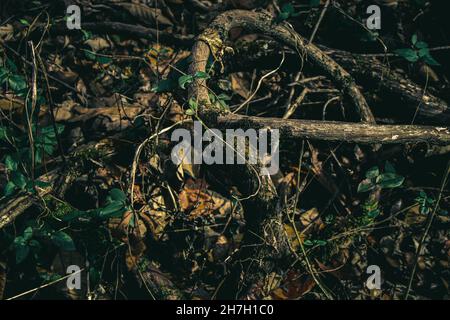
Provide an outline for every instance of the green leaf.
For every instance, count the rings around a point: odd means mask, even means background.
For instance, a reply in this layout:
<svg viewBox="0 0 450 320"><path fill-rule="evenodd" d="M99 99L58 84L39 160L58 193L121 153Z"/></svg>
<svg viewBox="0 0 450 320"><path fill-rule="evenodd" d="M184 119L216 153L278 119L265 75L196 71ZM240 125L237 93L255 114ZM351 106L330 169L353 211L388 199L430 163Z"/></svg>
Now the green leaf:
<svg viewBox="0 0 450 320"><path fill-rule="evenodd" d="M9 196L13 194L16 188L16 185L11 181L9 181L6 185L4 189L4 196L8 197Z"/></svg>
<svg viewBox="0 0 450 320"><path fill-rule="evenodd" d="M386 161L385 165L384 170L386 173L396 173L396 171L394 167L391 162L387 161Z"/></svg>
<svg viewBox="0 0 450 320"><path fill-rule="evenodd" d="M397 54L401 56L410 62L414 62L418 61L419 57L416 51L409 48L404 48L406 49L398 49L394 51Z"/></svg>
<svg viewBox="0 0 450 320"><path fill-rule="evenodd" d="M8 74L9 73L8 70L0 66L0 84L2 84L7 80Z"/></svg>
<svg viewBox="0 0 450 320"><path fill-rule="evenodd" d="M293 5L290 3L288 3L282 6L281 11L289 14L295 13L293 12L295 11Z"/></svg>
<svg viewBox="0 0 450 320"><path fill-rule="evenodd" d="M325 246L327 243L327 241L323 240L316 240L316 244L320 246Z"/></svg>
<svg viewBox="0 0 450 320"><path fill-rule="evenodd" d="M205 72L201 71L197 71L194 76L195 78L200 79L208 79L210 78L208 74Z"/></svg>
<svg viewBox="0 0 450 320"><path fill-rule="evenodd" d="M377 178L377 182L380 186L380 187L385 189L388 188L396 188L402 185L404 181L404 177L401 176L394 173L383 173Z"/></svg>
<svg viewBox="0 0 450 320"><path fill-rule="evenodd" d="M183 75L178 79L178 83L181 89L186 89L186 85L192 83L194 79L191 75Z"/></svg>
<svg viewBox="0 0 450 320"><path fill-rule="evenodd" d="M103 219L107 219L113 217L122 215L126 210L124 205L122 202L118 201L113 201L105 207L98 210L98 216Z"/></svg>
<svg viewBox="0 0 450 320"><path fill-rule="evenodd" d="M27 84L24 78L20 75L13 75L8 78L8 83L11 89L18 95L23 95L24 92L27 88Z"/></svg>
<svg viewBox="0 0 450 320"><path fill-rule="evenodd" d="M32 227L28 227L24 230L23 237L25 241L27 241L31 239L33 235L33 229Z"/></svg>
<svg viewBox="0 0 450 320"><path fill-rule="evenodd" d="M11 175L11 180L18 188L23 189L24 189L27 183L27 179L26 178L23 174L18 171L13 171Z"/></svg>
<svg viewBox="0 0 450 320"><path fill-rule="evenodd" d="M318 246L325 246L327 243L327 241L323 240L309 240L309 239L304 241L304 245L309 247L317 245Z"/></svg>
<svg viewBox="0 0 450 320"><path fill-rule="evenodd" d="M93 286L94 284L94 286L98 285L101 279L101 274L99 270L94 266L90 266L92 267L89 267L89 279Z"/></svg>
<svg viewBox="0 0 450 320"><path fill-rule="evenodd" d="M24 261L27 257L30 251L30 250L29 246L25 243L20 243L22 244L17 245L15 249L16 257L16 263L19 264Z"/></svg>
<svg viewBox="0 0 450 320"><path fill-rule="evenodd" d="M190 109L187 109L185 112L186 115L190 116L194 116L196 114L194 110Z"/></svg>
<svg viewBox="0 0 450 320"><path fill-rule="evenodd" d="M92 38L92 32L90 31L88 31L81 29L81 31L83 35L83 41L84 41L88 40Z"/></svg>
<svg viewBox="0 0 450 320"><path fill-rule="evenodd" d="M124 203L126 202L127 198L123 191L119 189L115 188L114 188L109 191L109 195L110 199L114 201L118 201Z"/></svg>
<svg viewBox="0 0 450 320"><path fill-rule="evenodd" d="M423 57L424 61L429 65L434 66L440 66L440 63L434 59L431 55L428 54Z"/></svg>
<svg viewBox="0 0 450 320"><path fill-rule="evenodd" d="M194 113L196 112L198 108L198 104L196 100L192 99L190 99L189 102L189 108L194 111Z"/></svg>
<svg viewBox="0 0 450 320"><path fill-rule="evenodd" d="M73 241L71 237L66 233L61 231L56 231L58 232L53 233L51 237L52 242L56 245L63 250L68 251L73 251L76 249Z"/></svg>
<svg viewBox="0 0 450 320"><path fill-rule="evenodd" d="M417 43L418 39L417 34L414 34L411 39L412 44L415 45Z"/></svg>
<svg viewBox="0 0 450 320"><path fill-rule="evenodd" d="M375 189L376 186L371 179L366 179L362 181L361 182L358 186L357 192L360 193L366 192Z"/></svg>
<svg viewBox="0 0 450 320"><path fill-rule="evenodd" d="M5 158L5 165L8 170L12 171L16 171L18 166L18 162L11 155L7 155Z"/></svg>
<svg viewBox="0 0 450 320"><path fill-rule="evenodd" d="M418 56L421 58L426 56L429 55L429 49L427 48L423 48L418 51Z"/></svg>
<svg viewBox="0 0 450 320"><path fill-rule="evenodd" d="M379 168L375 166L371 168L366 172L365 178L366 177L368 179L377 178L375 177L379 176Z"/></svg>
<svg viewBox="0 0 450 320"><path fill-rule="evenodd" d="M415 45L415 46L417 49L421 49L428 48L428 44L427 43L422 41L418 41Z"/></svg>
<svg viewBox="0 0 450 320"><path fill-rule="evenodd" d="M218 100L222 100L227 101L231 100L231 97L226 94L222 93L221 94L217 96Z"/></svg>
<svg viewBox="0 0 450 320"><path fill-rule="evenodd" d="M365 212L369 212L377 209L378 207L378 201L375 199L369 199L364 203L363 208Z"/></svg>
<svg viewBox="0 0 450 320"><path fill-rule="evenodd" d="M280 14L278 16L276 20L278 21L276 22L281 22L288 19L290 15L288 14L290 13L284 12L280 12Z"/></svg>
<svg viewBox="0 0 450 320"><path fill-rule="evenodd" d="M380 211L379 209L374 209L376 210L373 210L367 213L367 215L369 218L373 218L373 219L377 217L378 215L379 217Z"/></svg>
<svg viewBox="0 0 450 320"><path fill-rule="evenodd" d="M60 219L65 222L69 222L71 221L87 215L89 213L85 211L81 211L75 210L65 215Z"/></svg>
<svg viewBox="0 0 450 320"><path fill-rule="evenodd" d="M19 20L20 22L21 23L26 26L30 26L30 23L25 19L21 19Z"/></svg>
<svg viewBox="0 0 450 320"><path fill-rule="evenodd" d="M55 139L56 137L55 128L52 126L48 126L41 129L41 136L44 136L44 141L46 141L45 138L50 139ZM56 124L56 130L58 134L61 134L64 130L65 126L61 124Z"/></svg>
<svg viewBox="0 0 450 320"><path fill-rule="evenodd" d="M47 143L43 145L43 148L46 154L51 155L54 153L55 149L55 148L54 144L49 144Z"/></svg>
<svg viewBox="0 0 450 320"><path fill-rule="evenodd" d="M0 140L5 140L6 142L8 135L8 133L7 128L6 128L2 126L0 126Z"/></svg>
<svg viewBox="0 0 450 320"><path fill-rule="evenodd" d="M157 86L153 87L151 90L152 92L159 93L168 92L176 88L176 84L173 79L163 79L165 80L160 80Z"/></svg>
<svg viewBox="0 0 450 320"><path fill-rule="evenodd" d="M96 61L96 55L91 51L87 50L83 50L86 57L87 58L90 60L95 61Z"/></svg>
<svg viewBox="0 0 450 320"><path fill-rule="evenodd" d="M112 58L106 56L100 55L96 55L96 61L100 63L101 64L109 64L113 62Z"/></svg>
<svg viewBox="0 0 450 320"><path fill-rule="evenodd" d="M13 60L7 58L6 61L6 65L8 69L9 69L11 73L17 73L18 71L18 69L16 65Z"/></svg>

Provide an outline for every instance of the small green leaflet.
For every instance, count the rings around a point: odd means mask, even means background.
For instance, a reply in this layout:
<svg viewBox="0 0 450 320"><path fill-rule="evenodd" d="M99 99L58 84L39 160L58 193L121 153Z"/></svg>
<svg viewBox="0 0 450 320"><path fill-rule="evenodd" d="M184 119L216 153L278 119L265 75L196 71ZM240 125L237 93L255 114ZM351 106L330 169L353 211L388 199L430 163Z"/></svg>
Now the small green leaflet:
<svg viewBox="0 0 450 320"><path fill-rule="evenodd" d="M52 242L61 249L67 251L73 251L76 249L73 241L71 237L66 233L62 231L58 231L54 233L53 233L51 237Z"/></svg>

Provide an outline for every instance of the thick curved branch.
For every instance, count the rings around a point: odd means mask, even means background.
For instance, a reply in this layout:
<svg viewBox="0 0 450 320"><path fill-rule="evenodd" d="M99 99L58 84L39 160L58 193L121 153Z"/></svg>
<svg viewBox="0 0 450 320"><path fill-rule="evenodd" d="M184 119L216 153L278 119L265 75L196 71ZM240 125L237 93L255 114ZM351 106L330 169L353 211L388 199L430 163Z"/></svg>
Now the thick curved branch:
<svg viewBox="0 0 450 320"><path fill-rule="evenodd" d="M264 12L253 12L242 10L233 10L220 14L201 35L192 50L192 55L193 61L190 67L190 74L200 71L205 71L210 50L217 59L217 51L223 50L223 44L228 38L229 31L234 28L241 27L250 32L258 32L271 37L295 50L300 54L305 54L314 64L331 77L336 84L341 87L353 102L356 107L362 121L370 123L375 123L375 119L364 97L350 74L313 44L311 44L286 24L276 24L272 16ZM191 88L191 96L195 96L201 101L207 104L209 103L209 98L204 79L199 79Z"/></svg>

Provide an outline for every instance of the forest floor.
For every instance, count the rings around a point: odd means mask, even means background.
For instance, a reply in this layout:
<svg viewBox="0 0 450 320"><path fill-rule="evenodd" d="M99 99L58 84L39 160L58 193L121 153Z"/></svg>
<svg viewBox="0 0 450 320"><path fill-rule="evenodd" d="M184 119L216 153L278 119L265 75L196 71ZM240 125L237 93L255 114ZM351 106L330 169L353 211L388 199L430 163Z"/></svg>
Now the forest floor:
<svg viewBox="0 0 450 320"><path fill-rule="evenodd" d="M448 185L450 170L450 21L442 1L221 0L151 0L145 1L95 0L2 0L0 7L0 299L408 299L450 299L450 192ZM279 129L279 171L262 176L260 164L192 164L185 153L180 164L173 161L173 131L190 133L196 120L206 129ZM370 30L368 7L374 3L381 9L380 28ZM76 28L76 9L81 8L81 28ZM80 288L70 285L79 273Z"/></svg>

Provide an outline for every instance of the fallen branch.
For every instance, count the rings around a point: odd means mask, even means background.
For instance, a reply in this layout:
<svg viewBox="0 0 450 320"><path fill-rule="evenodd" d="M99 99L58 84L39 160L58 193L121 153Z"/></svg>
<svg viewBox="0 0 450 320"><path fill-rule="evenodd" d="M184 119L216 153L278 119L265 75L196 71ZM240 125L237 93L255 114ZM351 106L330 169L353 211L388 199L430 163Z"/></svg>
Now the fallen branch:
<svg viewBox="0 0 450 320"><path fill-rule="evenodd" d="M217 126L225 128L264 128L279 129L282 138L287 139L304 139L328 141L343 141L351 143L372 144L404 144L425 143L443 146L450 145L450 128L446 127L419 126L413 125L376 125L361 123L352 123L328 121L298 120L292 119L266 118L229 114L217 117Z"/></svg>

